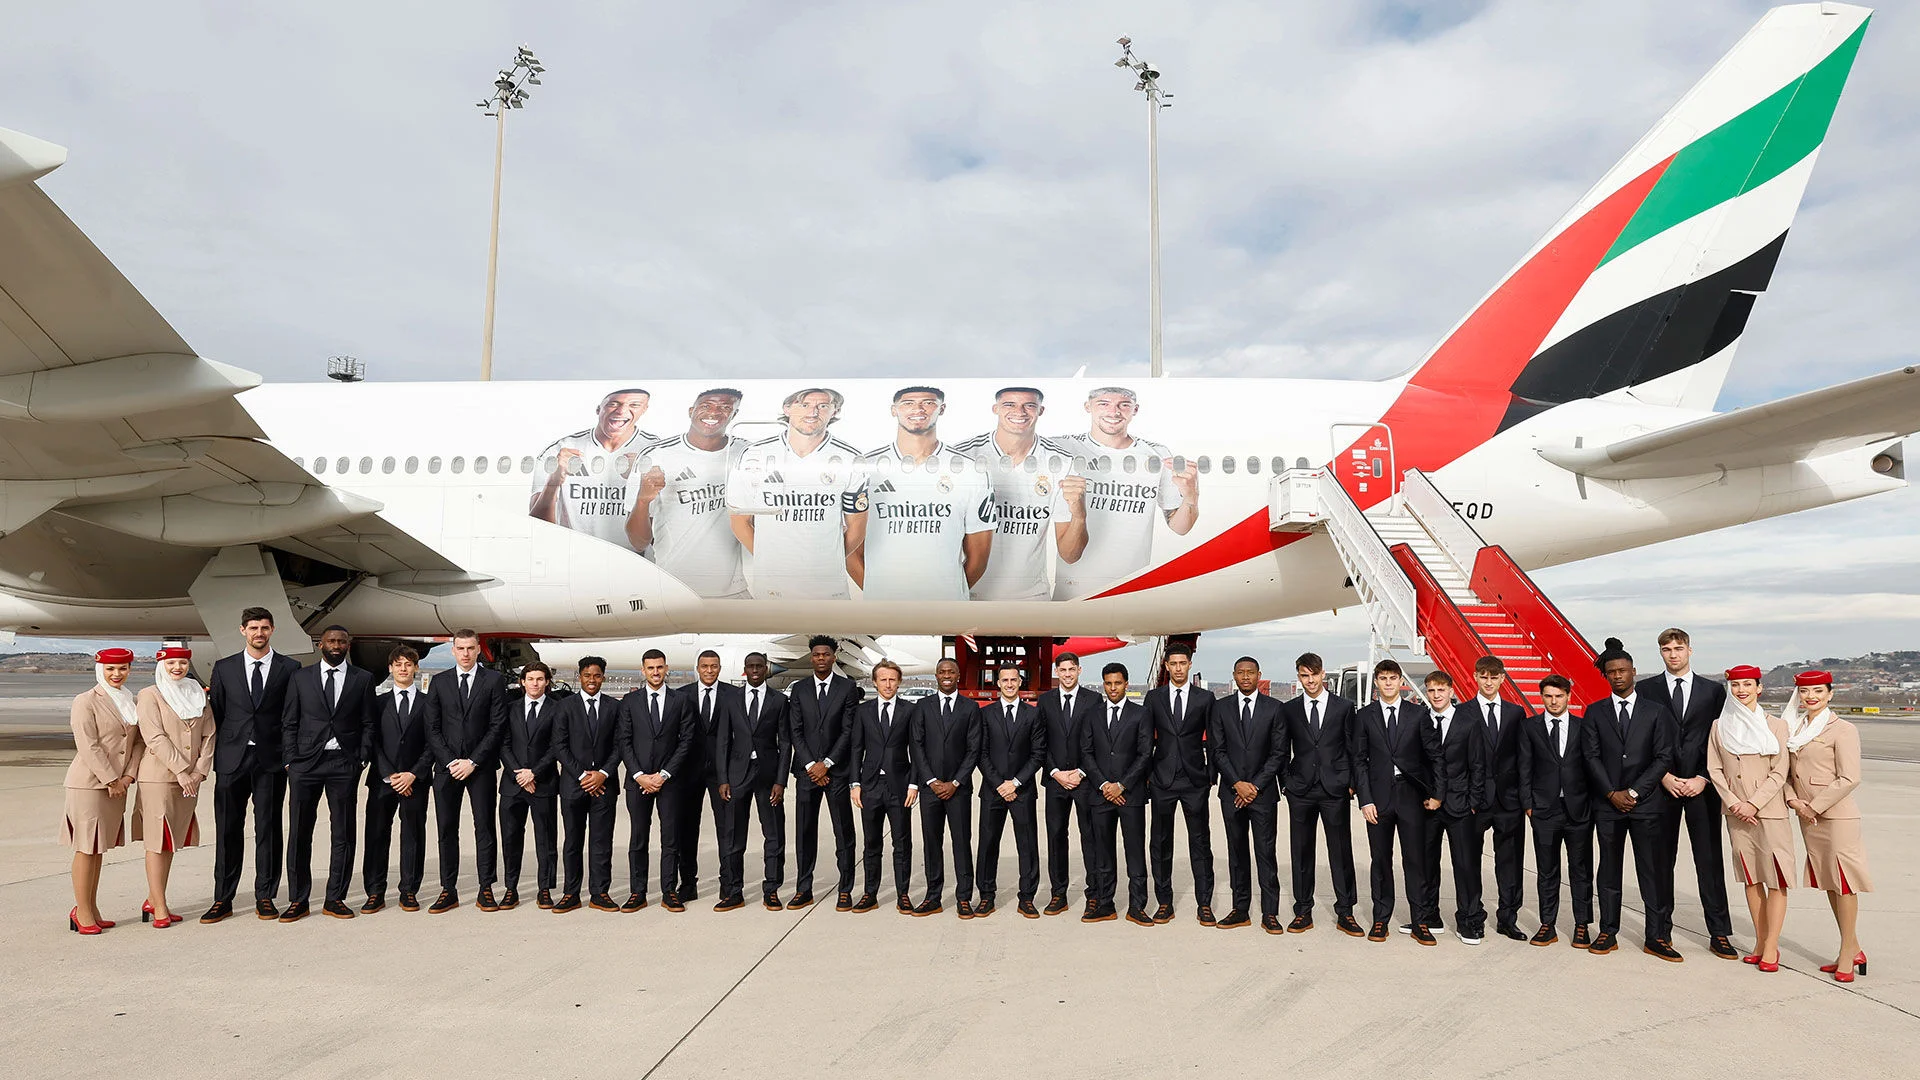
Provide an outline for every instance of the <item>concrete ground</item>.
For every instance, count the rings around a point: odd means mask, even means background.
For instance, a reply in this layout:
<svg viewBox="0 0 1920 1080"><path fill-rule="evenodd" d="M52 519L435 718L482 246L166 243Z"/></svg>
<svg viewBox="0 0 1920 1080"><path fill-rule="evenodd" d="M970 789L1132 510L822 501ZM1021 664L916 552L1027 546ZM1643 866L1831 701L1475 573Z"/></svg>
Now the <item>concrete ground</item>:
<svg viewBox="0 0 1920 1080"><path fill-rule="evenodd" d="M1598 1076L1676 1066L1789 1075L1841 1069L1853 1076L1909 1076L1920 1025L1920 935L1898 929L1916 916L1920 841L1920 722L1863 723L1870 759L1859 801L1878 891L1862 898L1861 932L1873 974L1845 987L1818 973L1838 946L1823 894L1794 890L1780 974L1710 957L1689 859L1681 855L1676 941L1688 962L1671 965L1638 953L1639 915L1627 914L1622 952L1606 957L1491 938L1475 949L1450 936L1428 950L1397 934L1381 945L1339 935L1323 905L1316 931L1274 938L1254 928L1223 933L1194 923L1183 840L1178 841L1179 917L1169 926L1081 925L1073 915L1028 922L1006 907L984 922L945 916L914 920L893 913L890 886L877 913L712 911L712 833L701 855L703 897L680 916L654 905L636 914L477 911L469 869L460 910L439 917L389 910L346 923L318 916L287 926L243 916L209 928L191 922L157 933L137 920L144 887L138 850L114 851L102 880L102 906L121 926L96 939L66 932L70 854L54 842L71 742L56 726L62 703L11 684L0 706L0 1016L0 1051L7 1076L85 1075L128 1070L143 1076L599 1076L650 1077L1057 1069L1150 1077L1224 1070L1351 1077ZM170 901L195 918L210 900L211 846L178 855ZM1226 859L1216 816L1217 908L1225 913ZM1362 918L1367 914L1365 833L1356 815ZM1744 905L1735 892L1736 945L1751 944ZM1011 902L1012 841L1003 853L1002 900ZM1284 823L1280 845L1284 917L1290 909ZM624 809L616 839L616 881L623 881ZM1531 875L1522 926L1534 927ZM759 868L749 856L749 897Z"/></svg>

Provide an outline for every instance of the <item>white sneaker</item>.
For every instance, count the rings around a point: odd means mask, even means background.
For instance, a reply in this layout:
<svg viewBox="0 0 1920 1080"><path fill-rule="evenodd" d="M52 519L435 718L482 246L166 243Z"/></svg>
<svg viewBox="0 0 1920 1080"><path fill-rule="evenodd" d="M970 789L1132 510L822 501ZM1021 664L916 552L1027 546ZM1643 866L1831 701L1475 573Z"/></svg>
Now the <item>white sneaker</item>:
<svg viewBox="0 0 1920 1080"><path fill-rule="evenodd" d="M1461 943L1465 945L1476 946L1481 944L1483 940L1481 937L1477 937L1467 936L1464 932L1459 935Z"/></svg>
<svg viewBox="0 0 1920 1080"><path fill-rule="evenodd" d="M1414 926L1410 923L1409 924L1400 924L1397 929L1399 933L1406 935L1411 935Z"/></svg>
<svg viewBox="0 0 1920 1080"><path fill-rule="evenodd" d="M1447 929L1442 925L1430 925L1428 929L1436 936L1443 936L1447 933Z"/></svg>

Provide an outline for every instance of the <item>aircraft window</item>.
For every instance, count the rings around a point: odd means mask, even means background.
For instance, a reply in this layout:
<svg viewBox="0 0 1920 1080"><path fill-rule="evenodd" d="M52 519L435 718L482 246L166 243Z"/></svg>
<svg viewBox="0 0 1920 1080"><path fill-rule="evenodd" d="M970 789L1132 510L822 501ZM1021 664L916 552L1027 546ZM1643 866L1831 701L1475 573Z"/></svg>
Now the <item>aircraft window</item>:
<svg viewBox="0 0 1920 1080"><path fill-rule="evenodd" d="M1162 467L1162 459L1157 455L1149 455L1146 461L1146 469L1149 474L1156 474L1160 472Z"/></svg>
<svg viewBox="0 0 1920 1080"><path fill-rule="evenodd" d="M1371 475L1375 478L1383 478L1385 470L1383 460L1376 458L1370 462Z"/></svg>
<svg viewBox="0 0 1920 1080"><path fill-rule="evenodd" d="M1272 459L1272 471L1277 474L1285 471L1286 467L1284 458L1276 455Z"/></svg>
<svg viewBox="0 0 1920 1080"><path fill-rule="evenodd" d="M396 458L388 456L383 458L381 465L381 471L384 475L393 473L396 467Z"/></svg>
<svg viewBox="0 0 1920 1080"><path fill-rule="evenodd" d="M413 474L417 472L419 467L420 462L418 456L409 456L404 463L404 469L407 474Z"/></svg>
<svg viewBox="0 0 1920 1080"><path fill-rule="evenodd" d="M1171 471L1178 472L1184 472L1189 461L1182 455L1175 455L1167 464Z"/></svg>
<svg viewBox="0 0 1920 1080"><path fill-rule="evenodd" d="M323 457L315 457L313 465L312 472L316 475L324 474L327 470L327 459Z"/></svg>
<svg viewBox="0 0 1920 1080"><path fill-rule="evenodd" d="M530 474L534 471L535 460L530 456L523 456L520 463L520 472L523 474Z"/></svg>
<svg viewBox="0 0 1920 1080"><path fill-rule="evenodd" d="M828 460L830 467L837 469L844 464L844 460L840 454L833 454ZM771 463L771 457L769 457L769 463Z"/></svg>
<svg viewBox="0 0 1920 1080"><path fill-rule="evenodd" d="M1049 472L1058 473L1064 469L1064 462L1062 457L1058 454L1049 456L1048 463Z"/></svg>
<svg viewBox="0 0 1920 1080"><path fill-rule="evenodd" d="M1108 455L1101 455L1094 463L1094 468L1096 472L1106 473L1111 471L1112 467L1112 458Z"/></svg>
<svg viewBox="0 0 1920 1080"><path fill-rule="evenodd" d="M1139 464L1135 455L1131 454L1127 454L1122 459L1122 467L1124 472L1130 474L1136 472Z"/></svg>
<svg viewBox="0 0 1920 1080"><path fill-rule="evenodd" d="M428 474L439 474L443 460L438 456L432 456L428 458L427 467Z"/></svg>
<svg viewBox="0 0 1920 1080"><path fill-rule="evenodd" d="M1308 469L1312 468L1309 459L1303 456L1295 459L1295 467L1301 469Z"/></svg>
<svg viewBox="0 0 1920 1080"><path fill-rule="evenodd" d="M304 457L296 457L293 459L296 466L305 467L305 461Z"/></svg>
<svg viewBox="0 0 1920 1080"><path fill-rule="evenodd" d="M512 459L507 456L500 456L496 464L496 472L506 474L512 472Z"/></svg>
<svg viewBox="0 0 1920 1080"><path fill-rule="evenodd" d="M485 474L488 470L489 464L489 460L486 456L477 455L473 463L473 470L476 475L481 474Z"/></svg>
<svg viewBox="0 0 1920 1080"><path fill-rule="evenodd" d="M1210 472L1211 461L1209 455L1202 455L1197 458L1197 469L1199 473L1206 474Z"/></svg>
<svg viewBox="0 0 1920 1080"><path fill-rule="evenodd" d="M1014 468L1014 464L1010 456L1011 455L1001 454L999 461L1001 468L1010 470Z"/></svg>
<svg viewBox="0 0 1920 1080"><path fill-rule="evenodd" d="M543 473L550 476L558 466L557 456L547 456L542 463L542 467Z"/></svg>
<svg viewBox="0 0 1920 1080"><path fill-rule="evenodd" d="M334 467L335 473L347 473L350 469L350 459L346 457L342 456L335 459Z"/></svg>
<svg viewBox="0 0 1920 1080"><path fill-rule="evenodd" d="M1246 470L1249 475L1259 475L1261 464L1260 460L1257 456L1249 455L1246 462Z"/></svg>
<svg viewBox="0 0 1920 1080"><path fill-rule="evenodd" d="M451 459L450 466L450 472L454 474L459 474L464 472L465 464L465 460L463 456L456 455Z"/></svg>
<svg viewBox="0 0 1920 1080"><path fill-rule="evenodd" d="M607 459L604 455L597 455L592 459L591 468L592 474L597 476L603 474L606 470L608 464Z"/></svg>
<svg viewBox="0 0 1920 1080"><path fill-rule="evenodd" d="M1038 459L1034 456L1030 454L1023 463L1024 472L1033 473L1038 471Z"/></svg>
<svg viewBox="0 0 1920 1080"><path fill-rule="evenodd" d="M1231 455L1223 455L1220 464L1222 473L1227 474L1233 474L1236 470L1237 459Z"/></svg>

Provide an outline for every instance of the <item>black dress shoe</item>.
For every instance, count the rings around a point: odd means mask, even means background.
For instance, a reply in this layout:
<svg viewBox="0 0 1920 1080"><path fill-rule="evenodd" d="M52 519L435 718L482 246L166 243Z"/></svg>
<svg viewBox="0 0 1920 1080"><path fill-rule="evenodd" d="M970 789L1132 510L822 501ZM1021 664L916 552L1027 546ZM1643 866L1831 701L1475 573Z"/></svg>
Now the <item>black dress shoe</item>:
<svg viewBox="0 0 1920 1080"><path fill-rule="evenodd" d="M862 895L857 902L851 905L850 910L856 913L865 913L875 910L878 906L876 899L870 892Z"/></svg>
<svg viewBox="0 0 1920 1080"><path fill-rule="evenodd" d="M744 898L740 896L727 896L719 899L716 903L714 909L717 913L739 909L745 906Z"/></svg>
<svg viewBox="0 0 1920 1080"><path fill-rule="evenodd" d="M1516 941L1525 941L1529 940L1526 934L1513 924L1507 924L1497 927L1497 932L1503 936Z"/></svg>
<svg viewBox="0 0 1920 1080"><path fill-rule="evenodd" d="M1102 902L1091 902L1081 921L1088 923L1113 921L1119 918L1115 906Z"/></svg>
<svg viewBox="0 0 1920 1080"><path fill-rule="evenodd" d="M638 893L632 893L626 901L620 906L619 910L626 913L638 912L648 906L648 901L644 894Z"/></svg>
<svg viewBox="0 0 1920 1080"><path fill-rule="evenodd" d="M1315 926L1311 915L1298 915L1287 925L1287 931L1294 933L1303 933L1311 930Z"/></svg>
<svg viewBox="0 0 1920 1080"><path fill-rule="evenodd" d="M995 905L993 899L982 899L973 905L972 917L977 919L989 917L995 910ZM963 901L963 911L965 910Z"/></svg>
<svg viewBox="0 0 1920 1080"><path fill-rule="evenodd" d="M1673 946L1670 942L1663 940L1656 940L1645 943L1642 950L1647 954L1672 963L1679 963L1684 962L1684 958Z"/></svg>
<svg viewBox="0 0 1920 1080"><path fill-rule="evenodd" d="M430 906L428 910L429 914L437 914L447 912L459 906L457 895L453 890L444 890L434 904Z"/></svg>
<svg viewBox="0 0 1920 1080"><path fill-rule="evenodd" d="M416 894L411 892L402 892L399 897L399 905L403 911L416 912L421 908Z"/></svg>
<svg viewBox="0 0 1920 1080"><path fill-rule="evenodd" d="M1217 928L1229 929L1245 927L1251 925L1251 921L1247 912L1238 908L1230 910L1225 918L1219 920L1216 924Z"/></svg>
<svg viewBox="0 0 1920 1080"><path fill-rule="evenodd" d="M278 921L285 923L292 923L304 918L311 912L307 901L291 902L284 912L279 916Z"/></svg>
<svg viewBox="0 0 1920 1080"><path fill-rule="evenodd" d="M678 913L685 911L685 905L675 892L668 892L663 895L662 905L667 911Z"/></svg>
<svg viewBox="0 0 1920 1080"><path fill-rule="evenodd" d="M591 894L589 906L596 910L612 912L617 912L623 910L621 906L613 901L609 894L603 893Z"/></svg>
<svg viewBox="0 0 1920 1080"><path fill-rule="evenodd" d="M568 894L562 896L558 903L553 905L551 910L557 913L568 913L579 909L582 905L577 895Z"/></svg>
<svg viewBox="0 0 1920 1080"><path fill-rule="evenodd" d="M1054 894L1044 909L1044 914L1051 916L1062 914L1068 910L1069 904L1065 894Z"/></svg>
<svg viewBox="0 0 1920 1080"><path fill-rule="evenodd" d="M838 894L835 910L839 912L847 912L853 909L853 900L850 891L843 891Z"/></svg>
<svg viewBox="0 0 1920 1080"><path fill-rule="evenodd" d="M1287 932L1277 915L1263 915L1261 925L1268 934L1283 934Z"/></svg>
<svg viewBox="0 0 1920 1080"><path fill-rule="evenodd" d="M1585 950L1591 946L1587 924L1577 924L1572 935L1571 944L1573 948Z"/></svg>
<svg viewBox="0 0 1920 1080"><path fill-rule="evenodd" d="M1175 907L1170 903L1164 903L1158 905L1152 917L1153 921L1158 924L1163 924L1171 921L1175 914Z"/></svg>
<svg viewBox="0 0 1920 1080"><path fill-rule="evenodd" d="M914 907L912 913L917 917L925 917L940 913L945 909L940 899L932 897L924 898L918 906Z"/></svg>
<svg viewBox="0 0 1920 1080"><path fill-rule="evenodd" d="M256 903L256 913L258 918L262 920L276 920L280 913L273 899L258 899Z"/></svg>
<svg viewBox="0 0 1920 1080"><path fill-rule="evenodd" d="M323 903L323 911L326 915L339 919L351 919L355 917L355 913L343 902L330 900Z"/></svg>
<svg viewBox="0 0 1920 1080"><path fill-rule="evenodd" d="M975 913L969 900L962 899L957 901L957 912L958 918L966 921L975 917Z"/></svg>
<svg viewBox="0 0 1920 1080"><path fill-rule="evenodd" d="M916 914L916 909L909 897L902 895L897 898L896 903L896 909L899 913L911 916Z"/></svg>
<svg viewBox="0 0 1920 1080"><path fill-rule="evenodd" d="M551 891L547 889L539 889L537 896L537 906L542 909L551 910L555 905L551 895Z"/></svg>
<svg viewBox="0 0 1920 1080"><path fill-rule="evenodd" d="M763 907L768 910L773 911L777 911L784 910L785 906L780 899L777 893L768 893L763 898Z"/></svg>
<svg viewBox="0 0 1920 1080"><path fill-rule="evenodd" d="M1436 938L1430 928L1424 924L1415 924L1412 929L1411 936L1416 943L1425 946L1433 946L1437 944Z"/></svg>
<svg viewBox="0 0 1920 1080"><path fill-rule="evenodd" d="M1349 936L1356 937L1364 937L1366 933L1350 913L1337 917L1336 928Z"/></svg>
<svg viewBox="0 0 1920 1080"><path fill-rule="evenodd" d="M1714 936L1710 943L1710 952L1718 958L1731 960L1740 958L1740 954L1725 936Z"/></svg>
<svg viewBox="0 0 1920 1080"><path fill-rule="evenodd" d="M498 910L505 910L517 907L519 902L516 888L508 887L499 900L497 906ZM484 890L481 899L485 898Z"/></svg>
<svg viewBox="0 0 1920 1080"><path fill-rule="evenodd" d="M1591 955L1603 955L1617 951L1618 945L1616 937L1610 933L1603 931L1596 935L1587 950ZM1576 930L1576 940L1579 934Z"/></svg>
<svg viewBox="0 0 1920 1080"><path fill-rule="evenodd" d="M1134 908L1127 911L1126 920L1131 923L1142 926L1155 926L1154 920L1143 909Z"/></svg>
<svg viewBox="0 0 1920 1080"><path fill-rule="evenodd" d="M215 901L198 921L203 924L213 924L230 917L233 913L232 903L225 901Z"/></svg>
<svg viewBox="0 0 1920 1080"><path fill-rule="evenodd" d="M815 902L811 892L798 892L786 903L786 909L791 910L804 908Z"/></svg>
<svg viewBox="0 0 1920 1080"><path fill-rule="evenodd" d="M369 895L360 910L364 914L371 914L382 910L385 906L384 895Z"/></svg>
<svg viewBox="0 0 1920 1080"><path fill-rule="evenodd" d="M499 910L500 906L496 900L490 885L480 890L476 899L476 906L480 911L491 912Z"/></svg>
<svg viewBox="0 0 1920 1080"><path fill-rule="evenodd" d="M1030 899L1022 899L1018 901L1016 909L1021 916L1030 919L1036 919L1040 918L1038 910Z"/></svg>
<svg viewBox="0 0 1920 1080"><path fill-rule="evenodd" d="M1542 947L1553 945L1558 941L1556 929L1552 926L1542 925L1536 932L1530 940L1531 945Z"/></svg>
<svg viewBox="0 0 1920 1080"><path fill-rule="evenodd" d="M1388 923L1382 919L1381 921L1375 921L1366 936L1369 941L1376 942L1383 942L1387 939L1389 932Z"/></svg>
<svg viewBox="0 0 1920 1080"><path fill-rule="evenodd" d="M1212 909L1209 905L1201 905L1197 910L1196 919L1202 926L1216 926L1217 922Z"/></svg>
<svg viewBox="0 0 1920 1080"><path fill-rule="evenodd" d="M692 901L698 898L698 890L692 882L683 882L682 888L675 890L675 896L684 904Z"/></svg>

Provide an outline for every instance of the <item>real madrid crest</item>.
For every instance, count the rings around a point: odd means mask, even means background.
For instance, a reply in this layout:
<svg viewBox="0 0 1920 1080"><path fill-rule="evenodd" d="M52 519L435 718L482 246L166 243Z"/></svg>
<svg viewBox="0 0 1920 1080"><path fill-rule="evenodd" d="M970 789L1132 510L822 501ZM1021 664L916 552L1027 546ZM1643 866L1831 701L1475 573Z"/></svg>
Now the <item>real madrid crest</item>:
<svg viewBox="0 0 1920 1080"><path fill-rule="evenodd" d="M953 482L951 477L942 475L937 482L937 487L940 493L945 494L950 493L953 488Z"/></svg>
<svg viewBox="0 0 1920 1080"><path fill-rule="evenodd" d="M869 508L869 495L867 491L863 489L857 493L854 502L855 508L855 512L866 512Z"/></svg>
<svg viewBox="0 0 1920 1080"><path fill-rule="evenodd" d="M1034 489L1036 495L1044 497L1049 495L1052 489L1049 478L1045 474L1036 478Z"/></svg>
<svg viewBox="0 0 1920 1080"><path fill-rule="evenodd" d="M836 477L833 471L827 471L822 473L820 479L823 484L832 484L836 482Z"/></svg>

